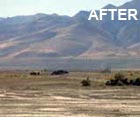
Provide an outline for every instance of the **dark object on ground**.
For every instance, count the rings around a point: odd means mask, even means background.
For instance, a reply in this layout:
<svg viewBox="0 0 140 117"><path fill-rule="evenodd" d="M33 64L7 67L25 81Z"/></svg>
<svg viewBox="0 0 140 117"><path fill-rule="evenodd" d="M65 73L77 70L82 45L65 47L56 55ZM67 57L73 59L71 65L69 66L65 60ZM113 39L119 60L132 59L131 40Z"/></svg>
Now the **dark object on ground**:
<svg viewBox="0 0 140 117"><path fill-rule="evenodd" d="M125 77L122 73L116 73L113 80L112 78L111 80L106 82L105 84L111 86L118 86L129 85L128 79L126 78Z"/></svg>
<svg viewBox="0 0 140 117"><path fill-rule="evenodd" d="M122 81L120 80L112 80L114 79L111 80L106 82L105 84L109 86L123 86L124 85Z"/></svg>
<svg viewBox="0 0 140 117"><path fill-rule="evenodd" d="M137 78L133 83L133 85L138 86L140 86L140 78Z"/></svg>
<svg viewBox="0 0 140 117"><path fill-rule="evenodd" d="M136 86L140 86L140 78L136 78L135 80L130 80L129 82L128 78L125 78L125 76L119 73L117 73L114 77L114 79L112 79L106 82L105 85L110 86L127 86L131 85Z"/></svg>
<svg viewBox="0 0 140 117"><path fill-rule="evenodd" d="M63 70L58 70L53 72L52 71L51 75L59 75L68 74L70 72Z"/></svg>
<svg viewBox="0 0 140 117"><path fill-rule="evenodd" d="M40 72L30 72L30 75L40 75Z"/></svg>
<svg viewBox="0 0 140 117"><path fill-rule="evenodd" d="M134 80L130 80L130 85L133 85L134 84Z"/></svg>
<svg viewBox="0 0 140 117"><path fill-rule="evenodd" d="M129 85L130 83L126 77L125 79L123 79L121 80L124 85Z"/></svg>
<svg viewBox="0 0 140 117"><path fill-rule="evenodd" d="M82 82L82 86L90 86L91 84L89 78L87 76L87 79L82 81L81 84Z"/></svg>

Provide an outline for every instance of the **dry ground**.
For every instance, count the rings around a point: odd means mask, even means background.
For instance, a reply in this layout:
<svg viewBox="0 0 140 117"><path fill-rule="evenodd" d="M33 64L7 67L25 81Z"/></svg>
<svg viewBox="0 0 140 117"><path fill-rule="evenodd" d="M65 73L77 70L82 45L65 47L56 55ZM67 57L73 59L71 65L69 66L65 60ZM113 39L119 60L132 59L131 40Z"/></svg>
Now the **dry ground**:
<svg viewBox="0 0 140 117"><path fill-rule="evenodd" d="M112 77L116 73L108 74L99 73L85 72L73 72L68 75L58 76L51 76L46 73L40 76L31 76L26 72L1 72L0 75L0 117L140 117L140 87L131 86L115 87L108 87L104 85L104 82ZM92 87L82 87L80 82L87 77L88 75L91 81ZM140 76L140 72L125 72L126 76L130 78Z"/></svg>

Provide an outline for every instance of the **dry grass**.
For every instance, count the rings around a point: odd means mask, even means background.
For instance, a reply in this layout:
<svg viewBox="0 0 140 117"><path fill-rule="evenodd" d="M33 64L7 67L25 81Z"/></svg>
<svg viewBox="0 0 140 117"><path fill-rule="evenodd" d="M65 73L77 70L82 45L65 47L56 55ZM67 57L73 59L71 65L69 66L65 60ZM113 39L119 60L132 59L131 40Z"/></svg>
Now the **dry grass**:
<svg viewBox="0 0 140 117"><path fill-rule="evenodd" d="M109 74L87 72L73 72L68 75L56 76L50 76L48 72L40 76L31 76L26 72L1 72L0 77L0 117L140 117L140 87L131 86L115 87L108 87L104 85L105 81L113 77L116 72ZM140 76L140 72L136 72L126 71L128 72L123 72L127 77L131 79L135 77ZM80 82L87 77L89 77L91 81L91 87L82 87Z"/></svg>

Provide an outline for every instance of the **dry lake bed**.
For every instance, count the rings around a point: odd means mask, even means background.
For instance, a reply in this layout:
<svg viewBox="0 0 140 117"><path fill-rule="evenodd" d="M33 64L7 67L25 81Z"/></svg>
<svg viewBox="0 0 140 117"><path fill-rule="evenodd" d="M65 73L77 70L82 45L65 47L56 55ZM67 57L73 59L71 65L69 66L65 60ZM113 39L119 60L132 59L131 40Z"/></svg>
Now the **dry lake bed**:
<svg viewBox="0 0 140 117"><path fill-rule="evenodd" d="M38 76L32 76L27 72L5 72L0 72L0 117L140 117L140 87L136 86L121 86L113 87L104 85L107 79L113 78L114 73L109 74L89 72L73 72L67 75L51 76L50 73L43 73ZM81 87L81 81L87 77L89 77L91 81L91 87ZM139 71L135 73L133 73L136 77L140 75ZM128 72L124 73L129 77L131 77Z"/></svg>

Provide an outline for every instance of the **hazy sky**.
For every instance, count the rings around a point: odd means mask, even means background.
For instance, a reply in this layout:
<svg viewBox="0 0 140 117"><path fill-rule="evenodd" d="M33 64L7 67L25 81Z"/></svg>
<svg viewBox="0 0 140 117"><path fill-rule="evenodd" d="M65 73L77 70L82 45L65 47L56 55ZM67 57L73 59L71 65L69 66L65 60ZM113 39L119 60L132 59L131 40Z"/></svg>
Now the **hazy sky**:
<svg viewBox="0 0 140 117"><path fill-rule="evenodd" d="M79 11L81 10L85 10L98 9L104 6L109 3L111 3L118 6L128 1L132 1L130 0L0 0L0 17L6 17L18 15L27 15L39 13L47 13L45 14L57 13L61 15L73 15Z"/></svg>

